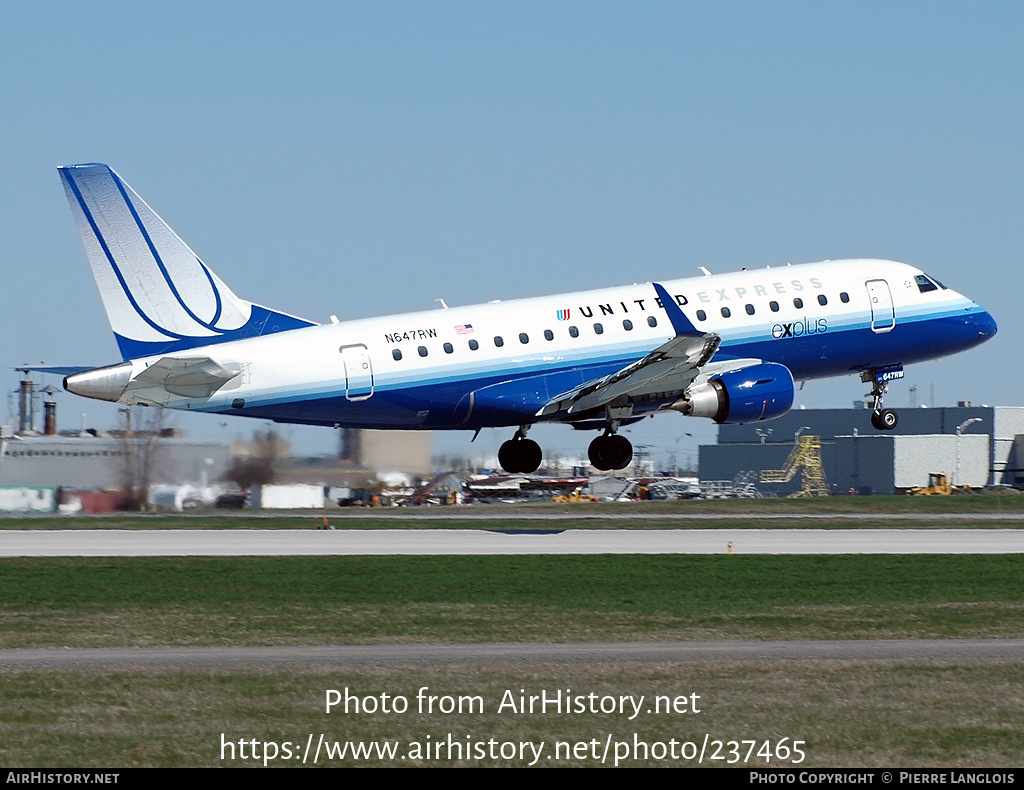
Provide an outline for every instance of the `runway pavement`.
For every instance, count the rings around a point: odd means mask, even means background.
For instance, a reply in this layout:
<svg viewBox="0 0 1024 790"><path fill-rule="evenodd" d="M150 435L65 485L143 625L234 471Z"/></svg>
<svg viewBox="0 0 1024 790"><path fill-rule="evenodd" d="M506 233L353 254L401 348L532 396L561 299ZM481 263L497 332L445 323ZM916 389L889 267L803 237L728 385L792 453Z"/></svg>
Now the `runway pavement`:
<svg viewBox="0 0 1024 790"><path fill-rule="evenodd" d="M460 555L593 554L727 554L753 554L993 554L1024 553L1024 530L1004 529L728 529L644 530L584 529L552 530L429 530L13 530L0 530L0 557L259 556Z"/></svg>
<svg viewBox="0 0 1024 790"><path fill-rule="evenodd" d="M706 661L771 661L1014 660L1024 659L1024 639L986 640L931 639L921 640L739 641L541 644L537 643L243 647L205 647L22 649L0 650L0 670L46 670L155 669L193 669L285 666L294 667L494 665L540 664L669 663Z"/></svg>

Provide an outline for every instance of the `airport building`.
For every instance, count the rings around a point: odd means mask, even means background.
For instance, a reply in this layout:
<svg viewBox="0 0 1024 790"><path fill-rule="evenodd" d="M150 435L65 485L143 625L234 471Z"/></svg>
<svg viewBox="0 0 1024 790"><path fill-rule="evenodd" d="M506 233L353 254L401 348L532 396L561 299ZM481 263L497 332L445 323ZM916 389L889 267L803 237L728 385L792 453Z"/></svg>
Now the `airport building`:
<svg viewBox="0 0 1024 790"><path fill-rule="evenodd" d="M128 482L148 485L186 482L203 485L218 480L231 464L230 447L226 442L185 438L173 429L163 427L156 419L142 420L148 424L131 429L131 412L125 411L126 423L120 430L106 431L84 428L60 432L57 426L56 388L48 387L39 392L30 379L24 378L18 390L18 420L16 426L0 425L0 485L10 497L15 489L66 489L84 491L123 489ZM40 432L36 418L40 399L44 417Z"/></svg>
<svg viewBox="0 0 1024 790"><path fill-rule="evenodd" d="M138 446L145 440L105 436L44 436L16 435L0 439L0 486L48 486L75 489L96 489L119 488L123 479L123 468L126 457L138 457ZM226 443L174 437L164 437L154 440L152 452L152 483L190 482L204 483L218 479L230 465L230 448Z"/></svg>
<svg viewBox="0 0 1024 790"><path fill-rule="evenodd" d="M951 484L978 487L989 485L1024 486L1024 407L976 407L965 404L956 407L900 409L898 425L892 431L879 431L871 426L869 409L821 409L795 410L775 420L753 424L720 426L718 444L700 447L701 480L728 480L747 472L760 481L767 477L786 478L777 472L785 469L800 435L820 437L820 461L830 493L890 494L929 484L929 474L944 473ZM779 483L757 482L758 489L765 494L788 495L801 489L801 473Z"/></svg>

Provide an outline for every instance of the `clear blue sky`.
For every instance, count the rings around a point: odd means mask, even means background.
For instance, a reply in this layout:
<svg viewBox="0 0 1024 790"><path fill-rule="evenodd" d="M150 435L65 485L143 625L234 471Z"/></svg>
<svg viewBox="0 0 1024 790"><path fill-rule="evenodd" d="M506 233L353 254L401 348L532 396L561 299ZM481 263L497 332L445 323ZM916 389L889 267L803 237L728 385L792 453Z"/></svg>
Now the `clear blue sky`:
<svg viewBox="0 0 1024 790"><path fill-rule="evenodd" d="M113 166L237 293L252 300L320 321L433 308L436 297L461 304L692 275L703 265L714 271L859 256L885 257L915 264L984 305L998 320L1001 333L984 347L947 360L912 366L886 404L906 408L910 384L918 384L918 402L948 405L959 399L1003 405L1024 403L1020 358L1024 180L1024 5L1019 3L871 2L850 3L347 2L43 2L6 4L0 34L0 149L5 153L0 189L0 261L4 280L2 369L26 362L103 365L119 359L55 170L58 165L99 160ZM668 414L637 429L636 439L669 448L682 432L713 437L711 424ZM853 378L809 383L797 400L806 407L844 406L863 395L864 385ZM113 424L112 408L63 393L62 423ZM179 425L201 435L247 436L261 424L211 417L182 417ZM559 428L540 437L550 452L582 452L590 437ZM306 452L333 450L333 431L301 429L292 437ZM437 443L442 449L468 447L467 435ZM18 377L2 374L9 391Z"/></svg>

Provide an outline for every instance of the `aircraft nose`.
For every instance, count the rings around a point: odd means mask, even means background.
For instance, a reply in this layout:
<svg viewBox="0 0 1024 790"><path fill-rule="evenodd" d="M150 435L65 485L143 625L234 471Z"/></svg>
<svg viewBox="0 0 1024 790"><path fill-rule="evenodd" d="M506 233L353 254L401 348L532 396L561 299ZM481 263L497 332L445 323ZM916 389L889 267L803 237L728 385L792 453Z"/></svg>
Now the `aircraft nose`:
<svg viewBox="0 0 1024 790"><path fill-rule="evenodd" d="M997 334L997 325L993 317L986 311L983 310L973 316L972 322L977 328L980 340L986 340Z"/></svg>

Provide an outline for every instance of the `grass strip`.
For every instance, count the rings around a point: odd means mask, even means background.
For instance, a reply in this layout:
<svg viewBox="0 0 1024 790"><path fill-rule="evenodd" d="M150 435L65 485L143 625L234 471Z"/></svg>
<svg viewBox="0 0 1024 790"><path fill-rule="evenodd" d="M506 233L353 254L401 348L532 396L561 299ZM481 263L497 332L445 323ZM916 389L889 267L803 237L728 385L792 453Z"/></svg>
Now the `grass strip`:
<svg viewBox="0 0 1024 790"><path fill-rule="evenodd" d="M395 744L399 755L410 755L415 743L446 744L429 759L323 758L318 766L391 765L526 765L532 757L468 759L446 748L449 733L455 742L546 743L540 765L600 765L588 743L597 739L599 756L607 737L627 743L709 742L722 741L721 761L705 760L705 765L728 765L731 741L755 740L755 754L735 764L744 767L784 767L791 763L756 756L764 741L803 740L806 757L798 767L1018 767L1024 748L1024 668L1017 662L711 662L703 664L367 669L176 672L17 672L0 685L0 763L35 767L230 766L263 764L261 760L243 759L237 742L257 739L262 757L266 742L304 746L311 733L314 741ZM561 690L580 695L699 695L699 713L642 713L632 720L621 714L498 711L505 693L533 695ZM406 713L324 713L325 690L348 688L353 696L403 696L411 703ZM432 696L480 696L484 710L449 714L418 712L416 694L424 686ZM692 766L696 761L660 759L642 751L624 758L622 765ZM577 757L555 756L556 743L587 743ZM222 759L221 741L234 743L234 759Z"/></svg>
<svg viewBox="0 0 1024 790"><path fill-rule="evenodd" d="M0 647L137 646L168 644L257 644L506 641L572 641L715 638L786 638L1005 637L1024 636L1024 557L1017 555L655 556L532 556L132 558L20 558L0 561Z"/></svg>

